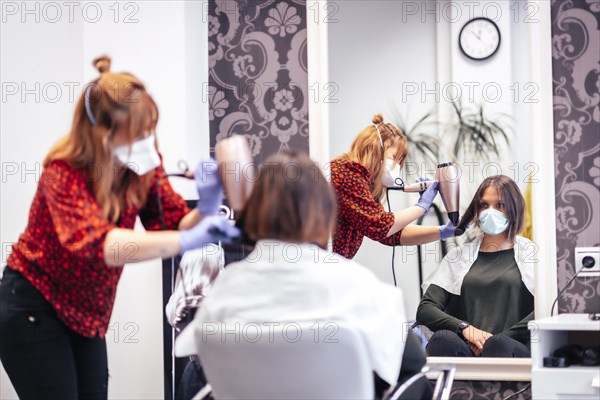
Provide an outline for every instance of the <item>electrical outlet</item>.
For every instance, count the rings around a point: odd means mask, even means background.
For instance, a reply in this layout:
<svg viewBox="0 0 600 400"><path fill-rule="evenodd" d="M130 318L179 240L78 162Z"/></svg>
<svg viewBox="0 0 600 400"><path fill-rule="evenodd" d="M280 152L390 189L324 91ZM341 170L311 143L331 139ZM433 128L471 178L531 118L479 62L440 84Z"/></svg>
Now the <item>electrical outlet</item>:
<svg viewBox="0 0 600 400"><path fill-rule="evenodd" d="M578 276L583 277L600 277L600 247L575 247L575 264L576 272L581 271ZM594 261L593 267L589 268L583 268L583 261L585 257L591 257Z"/></svg>

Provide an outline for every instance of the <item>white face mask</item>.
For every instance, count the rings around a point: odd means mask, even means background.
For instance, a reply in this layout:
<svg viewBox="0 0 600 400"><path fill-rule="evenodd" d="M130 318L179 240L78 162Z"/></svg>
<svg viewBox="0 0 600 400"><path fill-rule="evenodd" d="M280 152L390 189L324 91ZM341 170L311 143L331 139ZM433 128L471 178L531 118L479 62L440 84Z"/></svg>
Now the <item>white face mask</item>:
<svg viewBox="0 0 600 400"><path fill-rule="evenodd" d="M141 176L160 166L160 158L155 146L155 139L154 135L147 136L147 138L137 141L130 145L124 145L118 146L113 149L113 155L122 163L137 174Z"/></svg>
<svg viewBox="0 0 600 400"><path fill-rule="evenodd" d="M400 165L394 162L394 159L386 158L385 168L384 172L382 176L382 184L386 187L394 187L400 185L395 180L400 177Z"/></svg>
<svg viewBox="0 0 600 400"><path fill-rule="evenodd" d="M505 215L501 212L493 208L489 208L480 213L478 221L479 226L482 231L488 235L495 236L503 232L508 228L509 222Z"/></svg>

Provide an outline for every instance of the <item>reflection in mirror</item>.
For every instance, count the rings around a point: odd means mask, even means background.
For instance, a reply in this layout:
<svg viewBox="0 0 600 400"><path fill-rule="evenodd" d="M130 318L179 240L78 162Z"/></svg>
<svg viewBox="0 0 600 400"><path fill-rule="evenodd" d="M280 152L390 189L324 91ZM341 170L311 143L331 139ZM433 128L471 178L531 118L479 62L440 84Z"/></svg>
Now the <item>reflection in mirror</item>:
<svg viewBox="0 0 600 400"><path fill-rule="evenodd" d="M534 242L516 234L524 229L524 199L518 187L510 177L503 175L496 175L483 180L458 226L476 225L483 232L472 241L450 251L433 274L423 284L425 292L417 310L416 321L434 332L427 343L427 353L432 356L457 357L530 357L530 336L526 325L534 317L533 276L534 266L529 255Z"/></svg>
<svg viewBox="0 0 600 400"><path fill-rule="evenodd" d="M433 139L422 143L437 141L440 151L426 157L411 159L418 146L409 146L409 161L403 171L404 182L411 183L421 176L433 178L436 162L454 161L459 165L461 173L461 216L465 213L478 187L485 178L494 175L508 175L524 193L531 173L539 173L531 167L534 153L532 130L540 122L532 117L538 105L523 100L524 82L539 82L519 61L532 59L529 38L532 34L529 26L511 17L513 9L525 6L516 2L494 2L494 9L501 8L499 15L492 17L505 37L498 52L492 58L477 62L466 59L455 42L461 29L471 18L482 16L483 9L469 11L459 2L452 2L451 8L462 12L444 18L445 2L368 1L369 13L365 12L365 2L336 2L337 22L328 24L328 79L336 88L334 99L326 105L329 112L329 158L333 159L347 150L352 139L375 113L380 113L415 136ZM511 248L481 248L482 236L479 243L465 246L474 252L472 277L465 272L460 282L486 281L487 275L478 276L476 272L499 264L512 272L511 298L502 291L508 290L504 274L494 296L488 296L489 315L496 315L507 311L509 302L514 303L505 321L479 317L485 326L479 326L468 320L466 313L484 313L483 309L472 310L474 301L457 302L459 296L447 290L444 295L448 308L443 305L437 310L453 313L448 319L456 324L448 330L455 334L459 321L470 322L473 327L492 334L511 330L507 336L522 344L528 335L526 320L533 317L533 278L530 274L531 267L519 266L519 249L523 252L535 249L526 239L515 239L515 246ZM392 259L399 286L403 290L408 316L416 319L421 298L419 270L426 278L437 269L442 261L439 243L422 246L422 266L418 261L416 248L412 246L398 246L394 254L378 243L366 239L354 259L369 267L381 279L392 283ZM458 116L453 107L453 101L459 99L451 94L459 93L464 113L476 113L482 105L487 116L508 115L510 122L507 132L510 144L498 143L497 152L492 151L479 158L469 153L474 144L463 146L458 157L451 153L454 142L452 127ZM391 211L398 211L415 204L417 196L396 191L390 195ZM450 252L458 244L478 237L472 226L462 238L448 243ZM464 358L464 363L471 361L495 363L490 358ZM423 225L438 225L432 216L426 215ZM432 124L417 124L425 115L431 115ZM521 365L521 360L507 360L507 364ZM489 281L486 290L479 289L480 294L489 295ZM491 87L499 88L492 97ZM486 256L494 261L485 263Z"/></svg>

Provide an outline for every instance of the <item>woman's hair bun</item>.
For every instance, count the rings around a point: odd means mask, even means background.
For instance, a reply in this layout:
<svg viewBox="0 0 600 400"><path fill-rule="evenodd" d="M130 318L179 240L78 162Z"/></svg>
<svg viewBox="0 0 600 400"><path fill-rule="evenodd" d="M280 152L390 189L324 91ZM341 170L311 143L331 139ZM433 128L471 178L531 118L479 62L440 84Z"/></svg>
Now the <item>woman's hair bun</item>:
<svg viewBox="0 0 600 400"><path fill-rule="evenodd" d="M378 125L382 123L383 121L383 115L381 114L375 114L377 115L373 116L372 121L373 124Z"/></svg>
<svg viewBox="0 0 600 400"><path fill-rule="evenodd" d="M93 65L101 74L110 71L111 62L111 58L106 55L103 55L93 60Z"/></svg>

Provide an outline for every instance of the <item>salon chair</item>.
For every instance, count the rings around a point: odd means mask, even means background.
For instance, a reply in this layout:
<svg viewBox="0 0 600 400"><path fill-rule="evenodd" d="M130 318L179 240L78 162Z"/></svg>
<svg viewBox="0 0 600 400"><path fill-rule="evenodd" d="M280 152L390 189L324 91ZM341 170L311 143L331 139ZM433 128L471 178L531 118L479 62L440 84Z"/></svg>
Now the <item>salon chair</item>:
<svg viewBox="0 0 600 400"><path fill-rule="evenodd" d="M270 330L267 325L260 325L262 333L259 338L255 333L257 329L247 329L247 334L236 341L232 332L222 338L221 334L197 336L200 359L209 384L196 395L195 399L200 399L210 394L217 399L374 399L374 384L373 375L363 339L355 329L342 323L310 322L311 323L289 324L281 323Z"/></svg>

